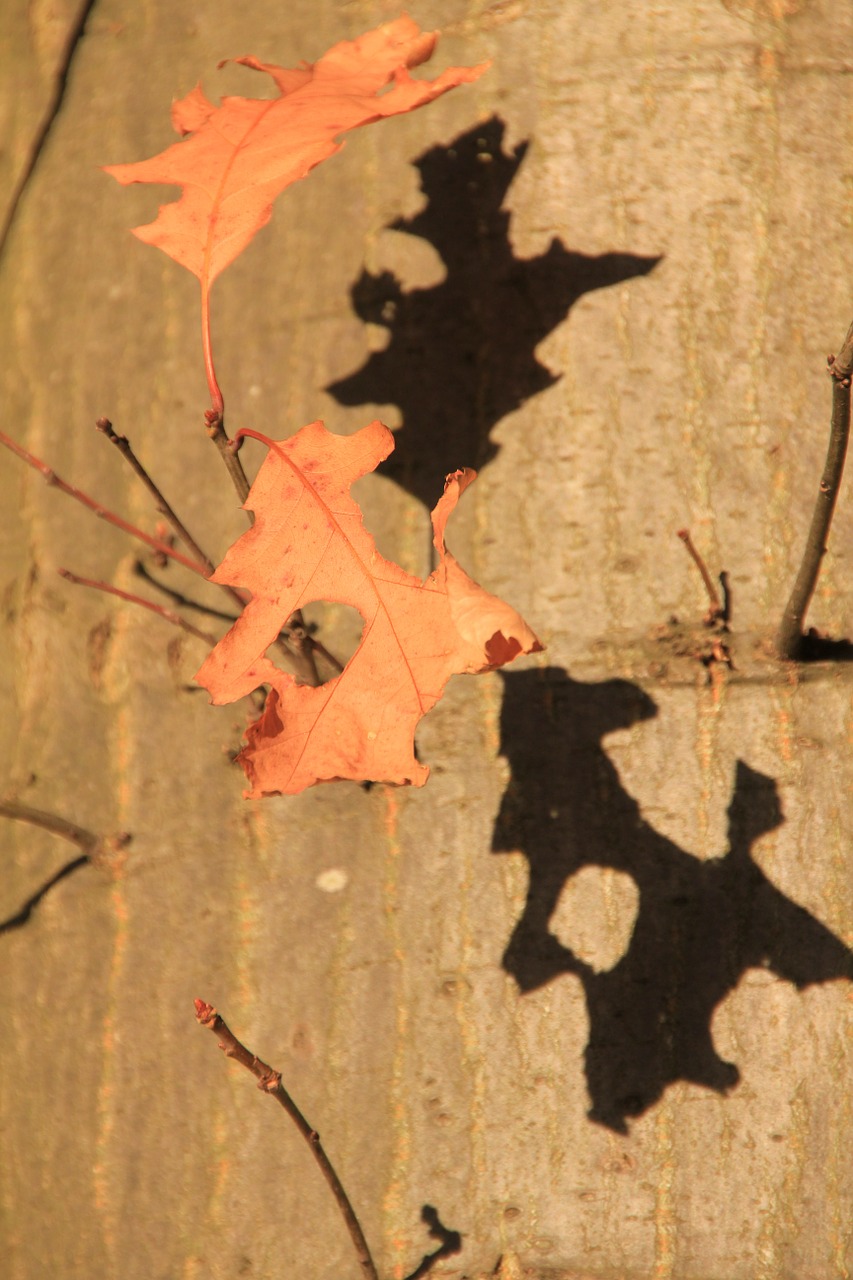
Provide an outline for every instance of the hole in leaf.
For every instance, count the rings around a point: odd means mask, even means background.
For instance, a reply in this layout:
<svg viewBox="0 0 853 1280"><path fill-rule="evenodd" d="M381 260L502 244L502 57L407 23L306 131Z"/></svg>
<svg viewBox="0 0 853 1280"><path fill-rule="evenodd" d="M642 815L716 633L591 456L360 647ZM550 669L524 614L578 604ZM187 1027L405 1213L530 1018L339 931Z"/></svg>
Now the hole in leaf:
<svg viewBox="0 0 853 1280"><path fill-rule="evenodd" d="M315 661L321 681L326 682L340 673L337 668L326 656L325 650L345 668L360 643L364 628L364 620L358 610L348 605L331 601L314 601L305 606L302 611L307 633L316 642ZM287 669L282 652L278 645L274 644L265 652L268 659L281 669Z"/></svg>

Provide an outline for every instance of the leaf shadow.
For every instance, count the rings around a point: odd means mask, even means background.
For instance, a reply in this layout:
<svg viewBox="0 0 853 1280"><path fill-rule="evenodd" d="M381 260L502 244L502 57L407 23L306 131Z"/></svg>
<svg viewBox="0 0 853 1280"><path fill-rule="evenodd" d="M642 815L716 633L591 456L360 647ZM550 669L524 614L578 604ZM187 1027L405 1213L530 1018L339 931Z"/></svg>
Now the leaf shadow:
<svg viewBox="0 0 853 1280"><path fill-rule="evenodd" d="M657 1101L669 1085L682 1079L726 1095L741 1079L738 1067L718 1056L710 1023L715 1009L749 968L766 968L800 990L812 984L853 977L853 952L823 924L777 889L752 858L752 845L784 821L774 780L738 760L728 812L728 848L721 856L703 861L682 849L647 823L601 744L604 735L657 715L656 703L635 684L619 679L588 683L575 680L559 667L505 673L500 742L513 774L495 823L492 852L522 851L531 868L527 899L502 960L524 994L567 973L580 979L588 1008L589 1037L585 1052L585 1072L590 1101L589 1118L619 1133ZM632 877L638 892L638 913L626 951L610 970L597 971L561 942L548 928L565 883L584 866L611 867Z"/></svg>
<svg viewBox="0 0 853 1280"><path fill-rule="evenodd" d="M661 259L620 252L590 256L571 250L555 237L545 252L531 259L516 258L510 235L510 214L502 202L523 161L529 143L521 141L509 154L503 150L504 122L495 115L446 146L434 146L415 161L427 203L419 214L391 222L388 228L427 240L438 252L447 271L444 279L433 287L408 289L388 270L374 275L365 269L350 290L354 311L365 322L385 327L390 337L386 349L373 352L359 369L325 388L342 405L395 403L402 413L402 424L395 434L395 452L377 469L431 508L442 490L445 474L463 465L479 469L494 459L500 449L489 434L500 420L559 379L536 358L536 347L560 324L583 294L650 273Z"/></svg>

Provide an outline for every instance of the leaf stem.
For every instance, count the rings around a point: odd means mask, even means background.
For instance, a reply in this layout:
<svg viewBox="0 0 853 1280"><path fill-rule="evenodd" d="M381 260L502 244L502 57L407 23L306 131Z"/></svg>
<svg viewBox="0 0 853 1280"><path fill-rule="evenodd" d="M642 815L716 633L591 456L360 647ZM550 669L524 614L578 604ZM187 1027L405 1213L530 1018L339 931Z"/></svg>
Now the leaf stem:
<svg viewBox="0 0 853 1280"><path fill-rule="evenodd" d="M799 571L783 614L776 642L777 651L782 658L795 661L803 656L804 620L816 586L827 544L844 468L849 435L851 408L851 376L853 372L853 324L851 324L839 354L828 358L828 370L833 382L833 394L829 444L811 523Z"/></svg>
<svg viewBox="0 0 853 1280"><path fill-rule="evenodd" d="M351 1203L338 1177L321 1144L319 1135L309 1124L281 1082L281 1075L249 1051L237 1038L217 1012L215 1008L201 1000L195 999L196 1021L212 1031L220 1040L219 1046L227 1057L233 1058L254 1075L258 1082L258 1087L279 1102L304 1138L338 1206L349 1233L365 1280L379 1280L366 1239Z"/></svg>
<svg viewBox="0 0 853 1280"><path fill-rule="evenodd" d="M30 466L41 473L48 485L55 487L72 497L92 511L95 515L148 545L158 552L171 558L202 577L207 578L206 565L190 559L164 542L148 534L123 519L97 502L84 492L65 482L51 468L0 430L0 443L9 449Z"/></svg>
<svg viewBox="0 0 853 1280"><path fill-rule="evenodd" d="M208 278L203 278L201 285L201 315L203 355L206 375L211 398L211 404L212 412L222 418L224 411L224 399L216 375L212 351L210 317L210 284Z"/></svg>

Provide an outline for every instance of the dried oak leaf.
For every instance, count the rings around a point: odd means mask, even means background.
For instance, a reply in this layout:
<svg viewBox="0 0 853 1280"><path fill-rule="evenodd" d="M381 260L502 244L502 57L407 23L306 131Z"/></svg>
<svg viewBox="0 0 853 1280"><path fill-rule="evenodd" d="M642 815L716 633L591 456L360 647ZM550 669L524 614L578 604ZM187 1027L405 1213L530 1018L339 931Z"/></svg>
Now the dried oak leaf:
<svg viewBox="0 0 853 1280"><path fill-rule="evenodd" d="M210 654L195 677L217 703L233 702L265 683L270 689L263 714L246 731L247 744L239 757L251 785L250 797L297 793L318 782L347 779L423 785L430 771L413 756L414 731L421 717L437 703L451 674L488 671L543 646L517 612L472 581L445 547L445 525L461 494L476 476L469 468L450 475L432 517L438 566L424 582L381 556L349 491L353 481L373 470L393 449L393 434L377 420L350 437L332 435L317 421L281 443L259 438L270 447L245 504L256 515L253 527L236 541L213 576L213 581L246 588L253 596L238 620ZM316 600L338 601L358 609L365 623L361 643L340 676L317 688L299 685L263 655L293 612Z"/></svg>
<svg viewBox="0 0 853 1280"><path fill-rule="evenodd" d="M425 105L457 85L477 79L488 65L448 69L433 81L414 81L408 71L431 57L438 33L423 33L412 19L405 15L354 40L335 45L313 65L306 63L295 69L282 68L247 55L233 61L272 77L280 96L271 100L227 96L217 108L198 87L172 105L172 124L184 139L149 160L104 167L123 185L139 182L179 185L185 189L177 201L161 206L155 222L134 229L139 240L156 245L199 278L205 291L270 219L274 200L284 189L341 148L338 136L354 128Z"/></svg>

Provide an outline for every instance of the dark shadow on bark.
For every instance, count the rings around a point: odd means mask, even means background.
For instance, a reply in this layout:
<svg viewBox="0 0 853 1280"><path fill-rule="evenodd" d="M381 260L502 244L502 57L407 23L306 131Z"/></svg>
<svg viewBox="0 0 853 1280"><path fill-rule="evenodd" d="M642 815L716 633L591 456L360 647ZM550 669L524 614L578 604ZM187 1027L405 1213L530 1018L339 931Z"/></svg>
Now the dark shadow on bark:
<svg viewBox="0 0 853 1280"><path fill-rule="evenodd" d="M365 270L350 291L354 309L361 319L389 329L388 348L372 354L360 369L326 388L343 405L395 403L404 419L395 436L396 450L379 469L431 508L439 498L446 473L467 465L479 469L495 457L499 447L489 437L495 423L559 379L536 359L536 346L563 321L576 301L586 293L649 273L661 259L620 252L589 256L570 250L556 237L544 254L532 259L516 259L510 237L510 214L501 205L528 147L523 141L508 155L502 149L505 124L496 116L446 146L433 147L416 162L427 204L417 216L392 222L389 227L422 238L434 246L446 267L446 278L434 287L408 290L390 271L374 275Z"/></svg>
<svg viewBox="0 0 853 1280"><path fill-rule="evenodd" d="M462 1247L462 1235L458 1232L447 1228L441 1223L437 1210L429 1204L422 1205L421 1216L422 1220L427 1227L431 1238L439 1241L438 1248L423 1257L420 1263L404 1280L422 1280L423 1276L427 1275L440 1260L460 1252Z"/></svg>
<svg viewBox="0 0 853 1280"><path fill-rule="evenodd" d="M49 892L59 883L79 868L89 863L90 859L88 855L81 855L66 864L43 884L22 906L16 913L0 923L0 935L14 930L21 927L27 923L35 909Z"/></svg>
<svg viewBox="0 0 853 1280"><path fill-rule="evenodd" d="M502 750L513 772L494 828L493 852L521 849L531 866L527 902L502 959L524 993L567 973L579 977L586 996L590 1028L585 1063L591 1119L624 1134L628 1119L644 1113L673 1081L686 1080L725 1093L739 1082L739 1070L716 1053L710 1028L714 1010L750 968L766 968L798 988L839 978L853 978L853 953L821 923L777 889L752 859L752 844L784 821L774 780L738 761L728 813L728 850L718 858L699 860L653 829L623 786L601 743L604 735L656 715L656 703L634 684L618 679L594 683L577 682L559 667L502 674L505 690L501 724ZM638 911L628 948L613 968L599 973L562 944L548 927L565 883L589 864L629 874L638 888Z"/></svg>

